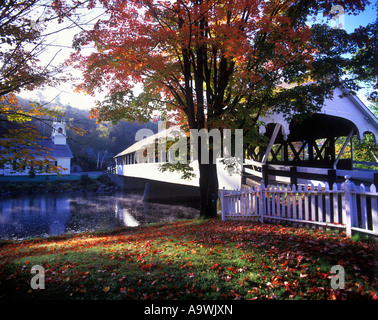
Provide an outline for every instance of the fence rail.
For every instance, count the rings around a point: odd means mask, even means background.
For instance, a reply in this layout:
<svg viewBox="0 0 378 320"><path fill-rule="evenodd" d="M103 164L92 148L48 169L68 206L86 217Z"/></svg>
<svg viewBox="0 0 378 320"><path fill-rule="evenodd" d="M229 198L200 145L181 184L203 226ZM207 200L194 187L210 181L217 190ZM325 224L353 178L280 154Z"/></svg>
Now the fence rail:
<svg viewBox="0 0 378 320"><path fill-rule="evenodd" d="M311 224L319 226L345 229L347 236L352 236L352 230L378 236L378 194L374 183L368 189L362 184L357 186L349 180L349 176L346 176L346 180L339 189L335 182L330 189L326 182L325 187L312 185L298 186L294 185L288 186L271 185L265 186L263 182L260 186L231 191L223 189L221 194L222 220L246 220L266 222L274 221L279 222L284 221L301 225Z"/></svg>
<svg viewBox="0 0 378 320"><path fill-rule="evenodd" d="M300 166L292 166L285 164L268 164L248 159L244 159L243 174L249 175L261 178L265 181L279 181L285 183L296 184L303 184L309 181L318 181L327 182L331 185L335 182L340 181L347 175L359 181L369 181L377 186L378 186L378 171L358 168L357 170L349 170L320 168ZM353 161L353 163L361 165L366 165L378 167L378 163L365 162L357 161Z"/></svg>

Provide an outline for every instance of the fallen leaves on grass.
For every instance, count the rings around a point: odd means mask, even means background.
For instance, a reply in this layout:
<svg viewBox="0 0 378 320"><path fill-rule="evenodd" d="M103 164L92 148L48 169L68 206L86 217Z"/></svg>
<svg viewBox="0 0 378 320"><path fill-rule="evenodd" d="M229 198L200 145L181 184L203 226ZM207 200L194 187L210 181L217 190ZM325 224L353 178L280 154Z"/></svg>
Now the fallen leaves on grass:
<svg viewBox="0 0 378 320"><path fill-rule="evenodd" d="M6 243L0 247L0 296L7 298L15 297L49 299L53 298L68 299L97 298L104 299L328 299L377 299L377 278L376 269L377 245L372 242L355 242L338 233L257 223L189 220L166 224L122 230L105 233L90 233ZM45 268L45 290L30 290L31 267L38 264ZM333 265L341 265L345 270L345 289L332 289L330 282L334 275L330 272Z"/></svg>

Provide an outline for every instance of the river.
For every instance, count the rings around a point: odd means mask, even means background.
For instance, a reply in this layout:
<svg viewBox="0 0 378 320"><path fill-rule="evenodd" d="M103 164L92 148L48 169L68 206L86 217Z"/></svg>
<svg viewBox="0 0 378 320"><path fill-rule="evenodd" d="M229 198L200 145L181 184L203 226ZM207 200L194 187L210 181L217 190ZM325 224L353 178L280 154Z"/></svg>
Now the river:
<svg viewBox="0 0 378 320"><path fill-rule="evenodd" d="M119 192L111 194L82 193L76 194L32 194L0 199L0 239L22 239L34 237L41 237L90 231L109 230L127 226L132 227L155 222L174 221L178 219L188 219L198 217L198 210L190 207L143 202L142 195Z"/></svg>

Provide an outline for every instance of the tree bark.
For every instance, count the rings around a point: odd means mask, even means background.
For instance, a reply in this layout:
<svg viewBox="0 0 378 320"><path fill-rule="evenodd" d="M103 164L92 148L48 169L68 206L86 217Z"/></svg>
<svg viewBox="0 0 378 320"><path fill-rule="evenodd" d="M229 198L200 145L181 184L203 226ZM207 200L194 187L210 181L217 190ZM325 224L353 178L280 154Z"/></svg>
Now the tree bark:
<svg viewBox="0 0 378 320"><path fill-rule="evenodd" d="M199 179L200 191L200 216L204 218L212 218L216 217L217 213L218 186L216 163L204 164L199 163L199 171L200 175Z"/></svg>

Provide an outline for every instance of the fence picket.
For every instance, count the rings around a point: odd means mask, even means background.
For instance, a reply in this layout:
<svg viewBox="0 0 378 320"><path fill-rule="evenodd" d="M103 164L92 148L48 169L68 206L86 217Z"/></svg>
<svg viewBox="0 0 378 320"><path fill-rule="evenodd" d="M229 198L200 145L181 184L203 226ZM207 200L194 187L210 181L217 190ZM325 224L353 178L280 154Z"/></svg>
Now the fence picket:
<svg viewBox="0 0 378 320"><path fill-rule="evenodd" d="M270 192L272 203L272 209L271 216L276 216L276 204L277 204L275 192L275 188L276 188L275 186L271 186L271 192Z"/></svg>
<svg viewBox="0 0 378 320"><path fill-rule="evenodd" d="M265 215L270 215L271 209L271 186L268 185L267 187L266 200L266 210L267 208Z"/></svg>
<svg viewBox="0 0 378 320"><path fill-rule="evenodd" d="M276 194L277 201L276 205L277 203L277 209L276 207L277 211L277 217L281 217L281 193L280 195L281 187L279 186L278 185L276 191L275 195Z"/></svg>
<svg viewBox="0 0 378 320"><path fill-rule="evenodd" d="M304 202L305 209L304 207L305 215L305 220L309 221L310 220L309 217L309 192L308 187L310 186L306 185L305 185Z"/></svg>
<svg viewBox="0 0 378 320"><path fill-rule="evenodd" d="M317 197L318 199L318 216L317 221L321 222L325 221L323 219L323 193L321 192L319 192ZM318 187L318 191L322 191L322 187L319 182Z"/></svg>
<svg viewBox="0 0 378 320"><path fill-rule="evenodd" d="M352 198L352 203L351 201L352 206L351 211L351 226L354 227L358 227L358 223L357 206L357 200L356 189L357 189L354 183L352 181L351 186L351 190L355 191L352 194L351 192Z"/></svg>
<svg viewBox="0 0 378 320"><path fill-rule="evenodd" d="M260 186L259 201L259 209L260 221L262 222L264 221L265 207L264 209L265 199L265 186L263 182L262 182Z"/></svg>
<svg viewBox="0 0 378 320"><path fill-rule="evenodd" d="M325 192L325 210L326 214L325 218L327 223L331 222L331 208L330 195L329 184L327 183L325 183L324 194Z"/></svg>
<svg viewBox="0 0 378 320"><path fill-rule="evenodd" d="M226 205L225 210L227 210L227 213L230 214L232 213L232 208L231 197L231 193L230 191L226 191L226 197L225 202L226 200Z"/></svg>
<svg viewBox="0 0 378 320"><path fill-rule="evenodd" d="M235 213L238 217L240 215L240 211L241 201L240 192L237 191L239 190L234 190L235 196L234 201L235 199Z"/></svg>
<svg viewBox="0 0 378 320"><path fill-rule="evenodd" d="M299 192L298 195L298 218L299 220L303 220L303 192ZM303 191L302 189L301 191ZM299 191L299 188L298 189Z"/></svg>
<svg viewBox="0 0 378 320"><path fill-rule="evenodd" d="M234 190L235 198L234 196L235 206L235 213L236 215L240 215L240 192L237 191L239 190Z"/></svg>
<svg viewBox="0 0 378 320"><path fill-rule="evenodd" d="M249 217L247 216L251 215L249 213L248 204L248 200L249 192L248 188L244 188L244 202L243 202L244 204L245 216Z"/></svg>
<svg viewBox="0 0 378 320"><path fill-rule="evenodd" d="M286 204L286 210L287 218L289 218L290 220L291 216L292 209L291 207L293 202L292 197L294 196L292 192L291 191L290 185L287 186Z"/></svg>
<svg viewBox="0 0 378 320"><path fill-rule="evenodd" d="M333 202L333 222L335 223L339 223L339 198L338 193L335 192L338 190L337 184L335 182L332 187L332 191L334 191L333 196L332 194Z"/></svg>
<svg viewBox="0 0 378 320"><path fill-rule="evenodd" d="M241 214L244 216L246 213L246 205L245 201L246 202L245 198L246 198L245 190L243 187L241 190Z"/></svg>
<svg viewBox="0 0 378 320"><path fill-rule="evenodd" d="M280 195L281 199L281 215L282 217L286 217L285 207L286 199L286 195L287 195L285 186L283 184L281 187L281 191Z"/></svg>
<svg viewBox="0 0 378 320"><path fill-rule="evenodd" d="M361 183L360 186L361 190L360 199L361 217L361 228L366 229L368 229L368 225L367 208L367 199L365 194L365 187L363 183Z"/></svg>
<svg viewBox="0 0 378 320"><path fill-rule="evenodd" d="M248 211L250 215L253 215L253 201L252 203L253 199L252 197L253 193L253 188L251 187L249 188L248 197Z"/></svg>
<svg viewBox="0 0 378 320"><path fill-rule="evenodd" d="M311 200L311 221L316 221L316 196L314 190L315 192L315 187L312 183L311 186L311 196L310 194Z"/></svg>
<svg viewBox="0 0 378 320"><path fill-rule="evenodd" d="M253 211L253 187L249 187L248 198L247 197L248 211L249 215L251 215L252 216L254 212Z"/></svg>
<svg viewBox="0 0 378 320"><path fill-rule="evenodd" d="M254 190L255 190L254 197L254 213L257 217L259 213L258 206L258 196L257 198L258 192L258 187L255 187Z"/></svg>
<svg viewBox="0 0 378 320"><path fill-rule="evenodd" d="M234 189L232 192L231 202L232 200L232 214L234 214L235 215L237 211L236 206L236 193Z"/></svg>
<svg viewBox="0 0 378 320"><path fill-rule="evenodd" d="M346 226L346 233L349 238L352 234L351 229L353 225L353 214L352 210L354 206L353 205L353 195L351 191L353 190L352 184L347 177L347 181L343 183L343 188L345 192L344 191L343 198L344 209L343 212L343 222Z"/></svg>
<svg viewBox="0 0 378 320"><path fill-rule="evenodd" d="M294 183L292 186L292 215L293 219L297 219L297 197L298 193L296 191L296 186Z"/></svg>

